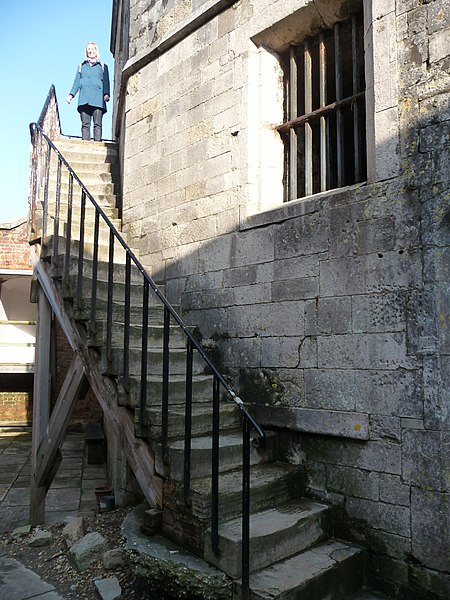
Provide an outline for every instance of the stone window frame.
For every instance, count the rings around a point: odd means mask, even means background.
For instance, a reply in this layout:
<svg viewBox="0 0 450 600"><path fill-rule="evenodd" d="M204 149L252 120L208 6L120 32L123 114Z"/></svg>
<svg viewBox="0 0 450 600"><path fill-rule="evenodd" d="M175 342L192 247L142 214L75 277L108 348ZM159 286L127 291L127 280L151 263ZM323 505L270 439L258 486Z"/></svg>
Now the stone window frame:
<svg viewBox="0 0 450 600"><path fill-rule="evenodd" d="M302 43L292 44L281 57L285 80L284 93L285 115L284 121L276 127L283 139L286 154L284 184L286 201L294 200L325 191L333 190L366 180L365 105L365 85L364 72L362 8L348 18L307 37Z"/></svg>
<svg viewBox="0 0 450 600"><path fill-rule="evenodd" d="M396 39L397 25L394 0L361 0L364 22L364 42L366 93L366 145L367 177L365 182L285 202L284 173L284 146L275 124L282 123L284 116L284 99L283 74L276 46L277 35L285 48L298 40L292 39L293 21L305 23L302 13L311 4L306 0L300 9L292 12L292 2L286 6L288 12L285 16L274 10L281 18L276 23L257 19L250 31L250 50L247 57L248 91L247 109L248 113L248 168L245 198L240 208L240 229L244 230L295 217L307 213L309 204L361 186L391 179L398 175L400 166L399 147L399 130ZM346 0L332 0L335 6L342 6Z"/></svg>

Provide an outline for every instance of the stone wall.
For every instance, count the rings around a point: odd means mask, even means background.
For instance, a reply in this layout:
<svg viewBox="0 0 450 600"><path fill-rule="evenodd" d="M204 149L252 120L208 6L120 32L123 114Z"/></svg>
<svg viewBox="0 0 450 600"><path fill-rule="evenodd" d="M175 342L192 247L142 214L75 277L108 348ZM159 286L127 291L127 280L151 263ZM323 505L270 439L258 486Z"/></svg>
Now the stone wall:
<svg viewBox="0 0 450 600"><path fill-rule="evenodd" d="M263 416L265 406L285 408L286 454L300 450L309 472L309 493L333 504L336 534L366 543L371 550L370 577L377 586L404 599L450 598L449 480L450 448L450 390L449 189L450 5L449 1L389 0L364 3L365 25L368 182L282 205L282 147L273 126L282 118L282 80L276 54L288 35L293 19L333 21L349 3L291 0L255 3L243 0L194 29L186 27L207 3L155 2L131 3L131 42L126 95L123 179L123 218L125 230L156 279L166 281L170 299L181 303L189 322L199 325L204 336L217 341L221 364L227 369L246 402L254 402ZM309 431L296 418L304 408L331 418L334 425ZM341 420L350 414L368 427L361 440Z"/></svg>

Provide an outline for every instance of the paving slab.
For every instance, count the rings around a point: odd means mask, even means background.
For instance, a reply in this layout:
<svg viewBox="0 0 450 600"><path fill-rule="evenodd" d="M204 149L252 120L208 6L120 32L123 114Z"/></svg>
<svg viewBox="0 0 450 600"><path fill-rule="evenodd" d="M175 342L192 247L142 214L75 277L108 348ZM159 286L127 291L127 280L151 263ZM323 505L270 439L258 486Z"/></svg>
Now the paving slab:
<svg viewBox="0 0 450 600"><path fill-rule="evenodd" d="M64 600L55 590L54 586L47 583L31 570L26 568L18 561L3 554L0 558L0 597L10 600L27 600L33 598L39 598L39 600Z"/></svg>

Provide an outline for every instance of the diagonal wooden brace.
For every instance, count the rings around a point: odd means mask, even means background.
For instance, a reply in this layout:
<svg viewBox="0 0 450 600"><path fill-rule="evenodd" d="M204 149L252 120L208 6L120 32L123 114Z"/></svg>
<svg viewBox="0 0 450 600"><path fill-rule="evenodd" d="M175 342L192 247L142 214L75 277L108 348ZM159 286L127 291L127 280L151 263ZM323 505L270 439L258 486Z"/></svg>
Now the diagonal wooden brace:
<svg viewBox="0 0 450 600"><path fill-rule="evenodd" d="M77 353L75 354L69 368L57 401L51 415L47 430L38 448L35 478L38 487L44 486L48 489L54 474L52 470L53 465L77 400L86 392L87 380L84 373L84 367Z"/></svg>

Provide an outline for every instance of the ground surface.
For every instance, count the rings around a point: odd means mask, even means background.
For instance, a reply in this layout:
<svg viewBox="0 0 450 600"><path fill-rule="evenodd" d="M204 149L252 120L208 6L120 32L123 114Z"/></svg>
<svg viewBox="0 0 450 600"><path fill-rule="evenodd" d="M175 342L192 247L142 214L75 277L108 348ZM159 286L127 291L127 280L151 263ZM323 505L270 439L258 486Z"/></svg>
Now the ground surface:
<svg viewBox="0 0 450 600"><path fill-rule="evenodd" d="M17 539L9 533L0 533L0 548L8 554L36 573L44 580L55 587L56 591L65 599L98 599L94 583L95 578L118 577L122 590L122 598L127 599L156 600L164 600L164 596L151 588L150 582L135 575L127 565L114 570L105 569L101 559L92 564L86 571L80 573L73 563L62 534L64 523L56 523L41 527L53 534L53 538L49 545L38 547L29 546L33 532ZM124 541L121 532L121 525L128 511L124 509L116 509L111 511L83 517L85 533L97 530L108 542L109 549L123 547Z"/></svg>

